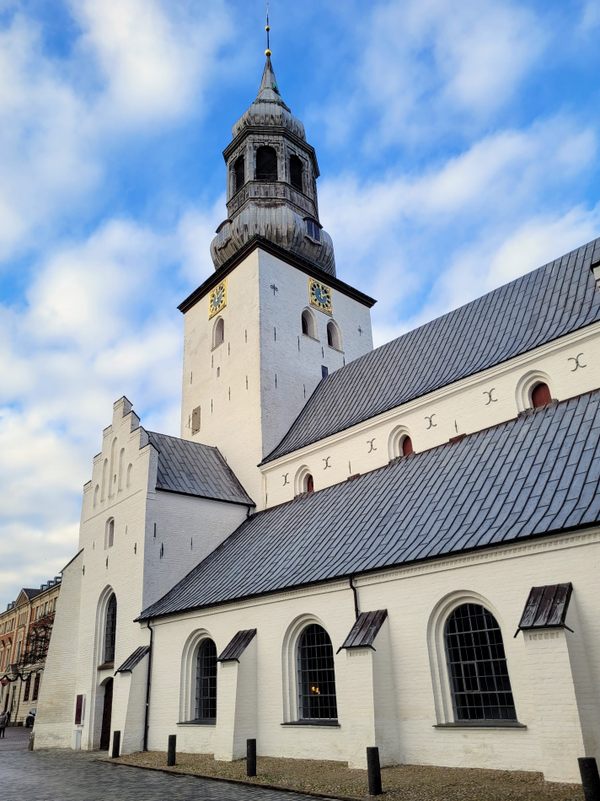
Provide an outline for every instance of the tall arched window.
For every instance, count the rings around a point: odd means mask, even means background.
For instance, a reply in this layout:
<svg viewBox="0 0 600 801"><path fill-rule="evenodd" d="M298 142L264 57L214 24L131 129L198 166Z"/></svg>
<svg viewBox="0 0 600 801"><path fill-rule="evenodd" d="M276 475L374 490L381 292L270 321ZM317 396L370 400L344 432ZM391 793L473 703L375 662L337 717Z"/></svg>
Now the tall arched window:
<svg viewBox="0 0 600 801"><path fill-rule="evenodd" d="M210 638L206 638L201 641L197 651L196 660L195 718L207 722L214 722L216 718L217 698L217 655L215 643Z"/></svg>
<svg viewBox="0 0 600 801"><path fill-rule="evenodd" d="M302 720L337 720L337 704L333 650L330 638L326 631L318 624L311 624L304 629L299 638L297 647L298 693L298 717Z"/></svg>
<svg viewBox="0 0 600 801"><path fill-rule="evenodd" d="M295 155L291 155L289 160L290 176L290 182L293 187L299 191L303 191L303 164L301 159Z"/></svg>
<svg viewBox="0 0 600 801"><path fill-rule="evenodd" d="M342 346L341 335L339 329L337 325L334 321L329 321L327 325L327 340L329 346L338 350L342 350Z"/></svg>
<svg viewBox="0 0 600 801"><path fill-rule="evenodd" d="M219 317L215 323L213 327L213 341L212 345L213 349L221 345L224 341L224 321L222 317Z"/></svg>
<svg viewBox="0 0 600 801"><path fill-rule="evenodd" d="M447 619L444 632L448 670L456 721L475 720L516 720L516 714L500 627L492 614L480 604L466 603L457 607Z"/></svg>
<svg viewBox="0 0 600 801"><path fill-rule="evenodd" d="M244 156L240 155L236 160L233 167L234 177L234 193L236 193L243 187L245 180L245 163Z"/></svg>
<svg viewBox="0 0 600 801"><path fill-rule="evenodd" d="M532 408L539 408L551 403L552 399L549 387L545 382L540 382L535 384L531 391L531 402Z"/></svg>
<svg viewBox="0 0 600 801"><path fill-rule="evenodd" d="M277 169L277 155L275 149L269 146L260 146L256 152L256 169L255 176L257 180L268 181L276 181L278 176Z"/></svg>
<svg viewBox="0 0 600 801"><path fill-rule="evenodd" d="M106 663L113 663L115 656L116 633L117 611L117 606L116 597L113 593L108 600L106 608L106 612L104 638L104 652L103 661Z"/></svg>
<svg viewBox="0 0 600 801"><path fill-rule="evenodd" d="M115 522L114 518L110 518L106 523L105 532L105 548L109 548L113 547L114 543Z"/></svg>
<svg viewBox="0 0 600 801"><path fill-rule="evenodd" d="M306 309L302 312L301 321L302 333L313 338L313 339L317 339L317 333L315 320L313 315L310 310Z"/></svg>

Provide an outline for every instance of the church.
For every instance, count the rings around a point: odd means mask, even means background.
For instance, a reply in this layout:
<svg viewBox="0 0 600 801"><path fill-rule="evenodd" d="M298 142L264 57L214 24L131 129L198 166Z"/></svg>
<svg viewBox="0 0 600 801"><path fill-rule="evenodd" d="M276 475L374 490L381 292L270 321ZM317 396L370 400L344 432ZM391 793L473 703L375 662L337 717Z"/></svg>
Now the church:
<svg viewBox="0 0 600 801"><path fill-rule="evenodd" d="M423 764L542 772L549 781L579 781L577 757L600 755L600 238L373 350L370 312L375 300L337 276L333 242L320 223L317 192L318 162L301 122L283 101L268 53L257 98L235 124L224 156L227 167L227 214L210 245L215 272L178 306L185 320L180 438L146 430L126 397L116 400L83 493L79 550L64 569L35 728L35 748L107 749L119 730L122 753L166 749L167 735L177 734L177 749L231 761L245 756L246 738L256 738L259 756L338 760L358 769L366 765L365 747L378 745L382 764Z"/></svg>

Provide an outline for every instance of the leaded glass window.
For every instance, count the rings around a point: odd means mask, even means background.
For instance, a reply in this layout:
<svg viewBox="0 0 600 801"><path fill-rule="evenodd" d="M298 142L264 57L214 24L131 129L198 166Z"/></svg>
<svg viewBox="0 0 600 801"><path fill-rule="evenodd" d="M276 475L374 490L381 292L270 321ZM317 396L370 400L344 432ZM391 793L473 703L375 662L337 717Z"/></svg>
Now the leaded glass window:
<svg viewBox="0 0 600 801"><path fill-rule="evenodd" d="M195 720L214 721L216 717L217 695L217 658L216 647L212 639L205 639L199 644L196 660L196 686L195 709Z"/></svg>
<svg viewBox="0 0 600 801"><path fill-rule="evenodd" d="M105 637L104 646L104 662L109 663L114 662L115 654L116 629L117 604L115 595L113 593L108 600L106 611Z"/></svg>
<svg viewBox="0 0 600 801"><path fill-rule="evenodd" d="M445 624L445 643L455 716L457 721L484 720L517 720L501 632L497 621L489 611L477 604L467 603L456 608Z"/></svg>
<svg viewBox="0 0 600 801"><path fill-rule="evenodd" d="M330 638L325 630L317 624L311 624L305 628L299 639L297 656L299 701L298 706L299 718L303 720L333 720L337 719L337 707L333 650Z"/></svg>

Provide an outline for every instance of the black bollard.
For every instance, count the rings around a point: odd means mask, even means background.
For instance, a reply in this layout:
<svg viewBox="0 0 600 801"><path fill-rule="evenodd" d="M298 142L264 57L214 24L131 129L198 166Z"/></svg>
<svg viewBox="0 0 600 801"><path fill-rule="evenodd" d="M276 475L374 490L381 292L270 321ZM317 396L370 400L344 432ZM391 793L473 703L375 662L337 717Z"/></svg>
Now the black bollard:
<svg viewBox="0 0 600 801"><path fill-rule="evenodd" d="M246 770L246 775L250 777L256 777L256 739L247 739L247 754L246 763L247 761Z"/></svg>
<svg viewBox="0 0 600 801"><path fill-rule="evenodd" d="M169 735L168 740L167 766L175 766L176 762L176 735Z"/></svg>
<svg viewBox="0 0 600 801"><path fill-rule="evenodd" d="M582 785L584 793L585 801L600 801L600 777L597 764L596 759L592 757L578 758L580 772L582 781Z"/></svg>
<svg viewBox="0 0 600 801"><path fill-rule="evenodd" d="M382 787L381 772L378 747L367 747L367 759L368 781L369 795L377 795L382 794Z"/></svg>
<svg viewBox="0 0 600 801"><path fill-rule="evenodd" d="M119 730L115 730L113 734L112 754L111 755L112 758L118 758L120 753L120 745L121 733Z"/></svg>

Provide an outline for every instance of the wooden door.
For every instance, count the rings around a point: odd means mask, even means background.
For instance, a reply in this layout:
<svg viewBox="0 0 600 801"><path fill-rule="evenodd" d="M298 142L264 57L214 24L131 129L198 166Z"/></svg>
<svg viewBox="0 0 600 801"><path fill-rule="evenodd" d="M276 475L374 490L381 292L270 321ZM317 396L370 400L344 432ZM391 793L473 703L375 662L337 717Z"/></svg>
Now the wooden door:
<svg viewBox="0 0 600 801"><path fill-rule="evenodd" d="M104 695L103 712L101 733L100 742L100 750L108 750L110 745L111 716L112 710L113 686L113 680L111 677L104 686Z"/></svg>

